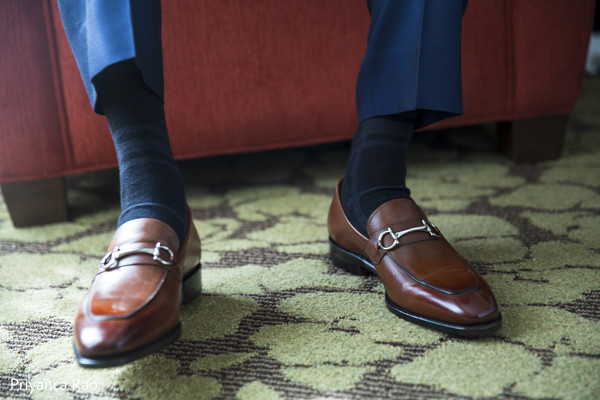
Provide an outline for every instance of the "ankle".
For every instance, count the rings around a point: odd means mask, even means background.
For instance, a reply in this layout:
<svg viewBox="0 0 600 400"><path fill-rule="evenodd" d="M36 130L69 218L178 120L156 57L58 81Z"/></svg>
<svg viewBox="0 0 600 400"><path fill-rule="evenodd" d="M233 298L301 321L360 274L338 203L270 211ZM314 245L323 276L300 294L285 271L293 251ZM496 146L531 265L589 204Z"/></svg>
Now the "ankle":
<svg viewBox="0 0 600 400"><path fill-rule="evenodd" d="M390 116L378 117L363 121L359 125L352 142L351 152L340 191L342 206L350 222L362 233L366 236L366 222L375 209L385 202L397 198L410 198L410 192L405 183L406 169L406 153L414 128L416 117L416 111Z"/></svg>

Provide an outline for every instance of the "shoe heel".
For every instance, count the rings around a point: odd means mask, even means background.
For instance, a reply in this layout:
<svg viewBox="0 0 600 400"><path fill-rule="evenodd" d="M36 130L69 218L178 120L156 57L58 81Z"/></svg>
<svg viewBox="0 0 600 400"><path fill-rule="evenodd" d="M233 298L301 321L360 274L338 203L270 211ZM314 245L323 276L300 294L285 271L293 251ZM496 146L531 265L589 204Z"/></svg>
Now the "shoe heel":
<svg viewBox="0 0 600 400"><path fill-rule="evenodd" d="M202 289L201 278L201 264L199 264L184 278L182 286L182 303L186 304L190 302L196 298L201 293Z"/></svg>
<svg viewBox="0 0 600 400"><path fill-rule="evenodd" d="M358 256L343 249L337 245L330 239L330 258L333 264L347 272L356 275L368 275L374 273L374 268L364 260Z"/></svg>

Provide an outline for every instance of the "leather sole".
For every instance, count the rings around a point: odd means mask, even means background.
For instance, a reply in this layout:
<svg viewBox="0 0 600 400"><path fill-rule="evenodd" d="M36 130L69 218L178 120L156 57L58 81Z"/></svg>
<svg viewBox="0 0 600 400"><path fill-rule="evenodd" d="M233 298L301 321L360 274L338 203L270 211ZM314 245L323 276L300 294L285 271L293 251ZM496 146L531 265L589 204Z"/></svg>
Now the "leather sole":
<svg viewBox="0 0 600 400"><path fill-rule="evenodd" d="M177 340L181 335L181 323L178 323L173 329L155 341L137 349L128 352L102 357L90 357L80 354L75 345L75 341L73 341L73 346L76 358L79 365L85 368L106 368L124 365L157 352L168 346ZM196 298L201 292L202 287L201 282L201 264L198 264L184 279L182 283L182 304L187 304Z"/></svg>
<svg viewBox="0 0 600 400"><path fill-rule="evenodd" d="M182 283L182 304L186 304L192 301L200 294L202 290L201 275L201 264L199 263L196 267L185 276Z"/></svg>
<svg viewBox="0 0 600 400"><path fill-rule="evenodd" d="M413 313L398 306L392 301L386 293L385 298L386 305L389 311L398 316L408 321L422 326L458 336L469 337L480 337L487 336L498 330L502 324L502 318L501 314L493 321L480 324L468 325L462 325L434 319ZM338 245L329 237L330 247L330 257L333 264L338 267L354 275L366 275L373 274L378 276L375 266L367 260L360 256L344 249Z"/></svg>
<svg viewBox="0 0 600 400"><path fill-rule="evenodd" d="M175 327L175 328L159 339L147 345L135 350L129 352L103 357L88 357L79 353L73 341L73 346L77 361L79 365L85 368L106 368L124 365L157 352L166 347L178 339L181 334L181 325L179 322Z"/></svg>

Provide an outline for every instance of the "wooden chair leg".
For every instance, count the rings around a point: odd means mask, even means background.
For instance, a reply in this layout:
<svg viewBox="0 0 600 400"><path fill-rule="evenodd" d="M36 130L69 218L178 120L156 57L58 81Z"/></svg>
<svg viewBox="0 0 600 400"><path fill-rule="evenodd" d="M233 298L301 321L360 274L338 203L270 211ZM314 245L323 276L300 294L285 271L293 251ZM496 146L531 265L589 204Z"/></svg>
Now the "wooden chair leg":
<svg viewBox="0 0 600 400"><path fill-rule="evenodd" d="M60 222L68 220L68 216L65 187L63 178L52 178L32 181L8 183L4 183L0 185L1 191L10 216L15 227L22 227Z"/></svg>
<svg viewBox="0 0 600 400"><path fill-rule="evenodd" d="M561 156L569 115L562 114L558 115L551 115L517 120L499 123L500 142L501 150L504 154L515 162L524 163L532 163L549 160L556 159Z"/></svg>

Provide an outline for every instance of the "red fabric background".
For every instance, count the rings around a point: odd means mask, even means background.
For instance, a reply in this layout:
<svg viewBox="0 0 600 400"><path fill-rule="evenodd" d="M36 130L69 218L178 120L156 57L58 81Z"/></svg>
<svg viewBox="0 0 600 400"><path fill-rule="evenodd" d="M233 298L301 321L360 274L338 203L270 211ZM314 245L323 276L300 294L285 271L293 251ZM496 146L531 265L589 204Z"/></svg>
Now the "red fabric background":
<svg viewBox="0 0 600 400"><path fill-rule="evenodd" d="M255 1L225 0L217 2L183 0L176 3L163 1L163 36L166 82L166 111L173 149L179 159L337 141L352 138L356 123L354 96L355 81L365 47L369 18L364 0L259 0ZM0 4L0 87L0 182L50 177L116 166L116 157L105 121L92 112L62 28L56 5L50 0L44 0L42 8L39 0L3 0ZM442 122L432 128L525 118L541 115L569 113L579 95L595 0L477 0L470 2L465 15L463 31L463 60L464 116Z"/></svg>

